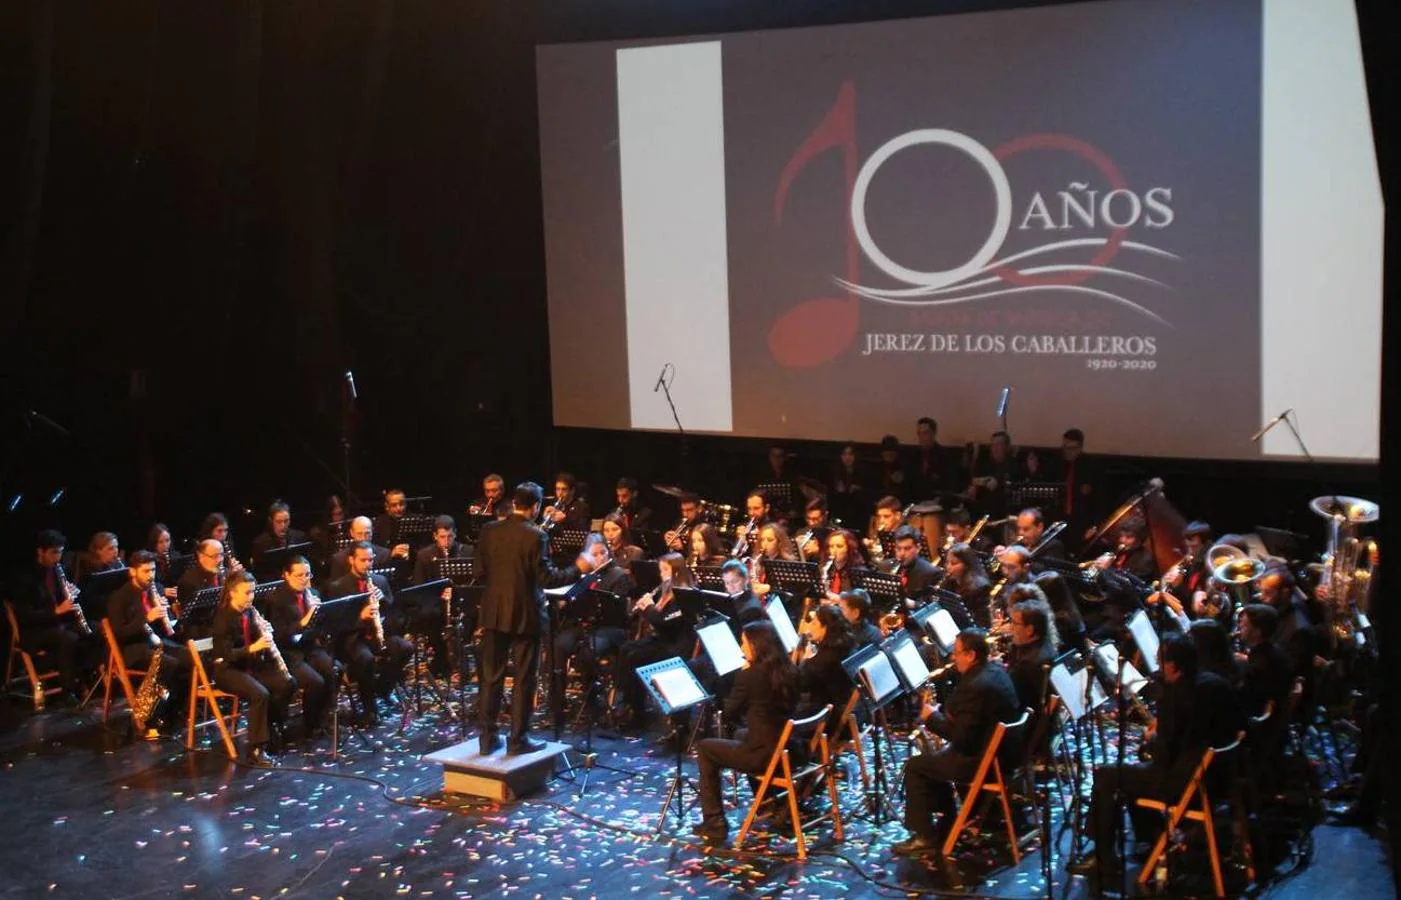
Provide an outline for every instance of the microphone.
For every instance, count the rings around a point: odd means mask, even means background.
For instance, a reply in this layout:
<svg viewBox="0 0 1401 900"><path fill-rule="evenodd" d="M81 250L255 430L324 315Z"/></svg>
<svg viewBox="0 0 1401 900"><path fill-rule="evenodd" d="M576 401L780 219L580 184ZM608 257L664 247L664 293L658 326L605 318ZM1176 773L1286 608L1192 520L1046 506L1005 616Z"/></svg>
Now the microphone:
<svg viewBox="0 0 1401 900"><path fill-rule="evenodd" d="M344 374L344 378L348 385L351 400L358 400L358 395L352 371L347 369Z"/></svg>
<svg viewBox="0 0 1401 900"><path fill-rule="evenodd" d="M1294 410L1291 408L1284 411L1272 419L1251 437L1251 442L1257 442L1268 432L1274 428L1277 424L1285 419Z"/></svg>
<svg viewBox="0 0 1401 900"><path fill-rule="evenodd" d="M996 415L1000 418L1005 417L1006 411L1008 404L1011 390L1011 386L1005 386L1001 392L996 412Z"/></svg>
<svg viewBox="0 0 1401 900"><path fill-rule="evenodd" d="M662 368L656 383L654 386L654 393L660 391L664 384L667 368L672 364L668 363L665 363Z"/></svg>

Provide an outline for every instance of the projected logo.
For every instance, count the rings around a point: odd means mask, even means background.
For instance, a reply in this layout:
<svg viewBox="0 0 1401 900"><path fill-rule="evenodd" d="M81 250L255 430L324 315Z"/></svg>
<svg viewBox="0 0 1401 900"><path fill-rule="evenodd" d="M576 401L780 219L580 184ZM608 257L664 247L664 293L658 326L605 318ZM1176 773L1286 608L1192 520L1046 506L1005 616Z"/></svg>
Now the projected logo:
<svg viewBox="0 0 1401 900"><path fill-rule="evenodd" d="M796 151L780 176L773 212L781 225L786 196L799 173L816 155L829 150L840 152L845 160L850 236L844 276L832 276L847 297L803 300L775 321L769 335L770 352L783 365L800 368L823 364L850 347L859 328L859 298L881 305L911 308L952 307L1015 297L1059 301L1070 295L1123 310L1156 324L1173 327L1161 310L1169 285L1141 270L1149 259L1179 262L1180 257L1155 243L1151 236L1171 227L1175 217L1171 187L1132 188L1112 159L1090 143L1070 135L1051 133L1026 134L989 149L973 137L954 130L934 128L912 130L889 139L856 168L855 89L848 81L825 118ZM867 199L883 167L897 154L918 147L944 148L964 154L982 171L992 188L992 223L983 243L963 263L948 269L921 269L894 258L879 244L872 230L899 228L900 222L873 222ZM1007 171L1023 154L1044 150L1080 158L1067 170L1079 173L1058 189L1036 190L1024 197L1015 197ZM960 227L969 216L933 209L922 215L921 227L939 220L931 232ZM861 280L858 253L895 285L877 286Z"/></svg>

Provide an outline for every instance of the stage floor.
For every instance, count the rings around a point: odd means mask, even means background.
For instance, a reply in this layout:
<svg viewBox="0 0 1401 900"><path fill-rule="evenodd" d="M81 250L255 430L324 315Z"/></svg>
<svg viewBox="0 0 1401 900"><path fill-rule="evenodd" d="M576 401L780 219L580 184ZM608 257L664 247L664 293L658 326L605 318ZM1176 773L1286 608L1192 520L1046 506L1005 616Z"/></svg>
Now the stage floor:
<svg viewBox="0 0 1401 900"><path fill-rule="evenodd" d="M131 743L122 711L106 729L93 711L59 710L32 717L20 703L2 707L0 812L10 839L0 843L0 870L7 872L0 894L9 896L164 897L168 896L291 897L458 897L513 896L551 898L777 896L815 897L886 897L947 891L995 897L1090 897L1085 879L1067 877L1064 867L1070 836L1054 818L1057 849L1050 893L1041 871L1042 853L1033 849L1014 867L994 819L987 838L966 839L948 865L894 857L888 847L905 836L901 825L848 819L846 841L834 844L828 827L813 837L807 862L798 862L791 840L753 840L743 853L705 850L688 840L694 810L683 829L672 818L660 838L655 833L660 807L674 768L674 756L649 757L644 740L597 736L598 764L581 796L578 778L555 777L542 794L506 806L441 794L442 771L419 756L460 740L458 724L429 711L397 734L398 718L387 719L365 741L344 735L341 758L332 760L328 741L281 756L281 770L255 770L231 764L220 750L186 751L175 742ZM1356 898L1394 896L1381 841L1361 831L1317 827L1309 865L1282 864L1294 873L1271 884L1262 895L1283 898L1331 894ZM859 807L859 778L843 787L843 808ZM1181 892L1200 890L1209 882L1184 875ZM737 833L743 812L729 811L732 836Z"/></svg>

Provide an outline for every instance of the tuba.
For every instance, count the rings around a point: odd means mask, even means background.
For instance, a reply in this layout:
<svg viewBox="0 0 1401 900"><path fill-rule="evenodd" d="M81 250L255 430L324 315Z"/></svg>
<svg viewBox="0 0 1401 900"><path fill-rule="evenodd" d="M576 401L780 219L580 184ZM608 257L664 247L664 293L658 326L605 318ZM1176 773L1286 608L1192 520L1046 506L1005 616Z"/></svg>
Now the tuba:
<svg viewBox="0 0 1401 900"><path fill-rule="evenodd" d="M1310 503L1310 510L1327 520L1327 547L1322 560L1323 566L1319 584L1321 598L1325 601L1335 639L1354 640L1359 608L1365 606L1372 579L1377 547L1375 541L1358 537L1358 525L1374 522L1379 518L1380 510L1377 504L1355 497L1329 495L1314 498Z"/></svg>
<svg viewBox="0 0 1401 900"><path fill-rule="evenodd" d="M1230 600L1232 620L1241 608L1253 602L1254 587L1266 571L1265 563L1252 558L1238 548L1228 544L1215 544L1207 552L1207 566L1214 580L1222 586L1222 592ZM1212 609L1213 617L1218 616L1223 609L1216 607Z"/></svg>

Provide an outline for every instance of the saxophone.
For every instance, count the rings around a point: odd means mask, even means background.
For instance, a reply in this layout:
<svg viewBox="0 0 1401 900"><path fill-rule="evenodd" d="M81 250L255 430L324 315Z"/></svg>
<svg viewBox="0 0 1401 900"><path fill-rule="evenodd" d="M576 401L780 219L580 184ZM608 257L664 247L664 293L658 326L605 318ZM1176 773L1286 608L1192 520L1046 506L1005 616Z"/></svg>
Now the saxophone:
<svg viewBox="0 0 1401 900"><path fill-rule="evenodd" d="M270 624L256 609L250 607L252 617L259 630L260 636L267 638L269 645L267 652L281 674L285 677L290 677L290 671L276 643L274 633Z"/></svg>
<svg viewBox="0 0 1401 900"><path fill-rule="evenodd" d="M65 601L72 601L73 605L72 615L79 630L85 635L89 635L93 633L82 608L78 601L80 589L67 579L61 562L56 564L56 574L64 599L60 604Z"/></svg>
<svg viewBox="0 0 1401 900"><path fill-rule="evenodd" d="M131 705L131 717L134 730L140 734L145 732L150 717L157 705L165 699L168 693L164 688L159 678L164 658L164 648L158 637L147 624L148 633L155 646L153 654ZM162 617L168 633L174 633L162 600L155 590L154 583L148 589L148 594L162 611Z"/></svg>

